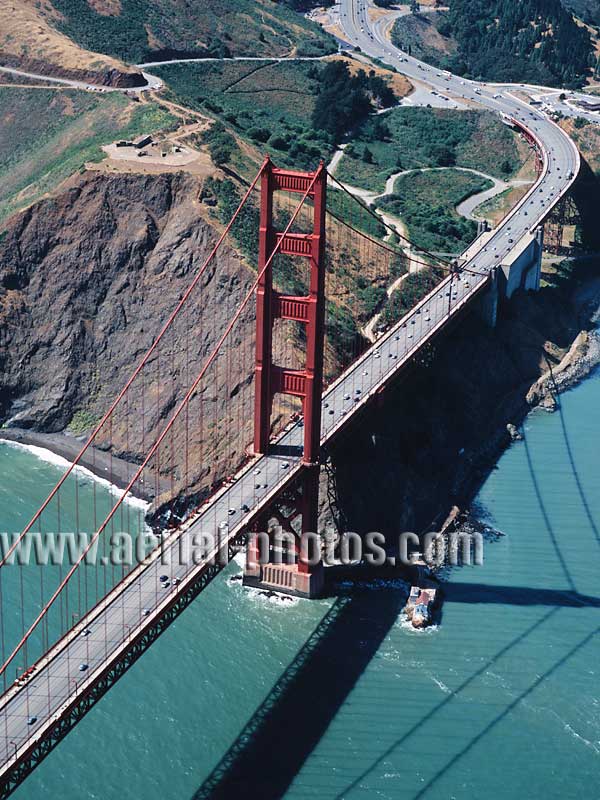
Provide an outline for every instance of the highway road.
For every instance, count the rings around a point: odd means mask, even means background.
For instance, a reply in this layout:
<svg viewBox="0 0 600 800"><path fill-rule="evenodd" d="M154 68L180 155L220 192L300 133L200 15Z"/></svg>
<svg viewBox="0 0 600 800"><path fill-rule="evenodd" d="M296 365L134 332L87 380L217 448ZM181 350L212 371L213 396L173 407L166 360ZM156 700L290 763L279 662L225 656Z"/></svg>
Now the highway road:
<svg viewBox="0 0 600 800"><path fill-rule="evenodd" d="M495 263L500 263L528 232L533 232L555 204L569 189L578 174L580 162L578 150L568 135L536 107L531 106L516 95L521 86L507 85L500 86L474 82L435 68L401 51L392 45L387 35L390 27L389 18L381 17L372 23L369 14L370 3L366 0L341 0L339 8L339 23L349 41L367 55L384 61L412 80L434 90L439 95L444 94L476 104L498 114L514 119L536 139L544 156L542 172L537 182L481 247L474 258L473 267L486 272ZM468 252L474 253L473 245Z"/></svg>
<svg viewBox="0 0 600 800"><path fill-rule="evenodd" d="M549 208L569 189L579 169L579 155L576 147L569 137L541 111L518 98L515 93L522 87L515 85L491 85L474 82L434 68L394 47L387 36L390 26L387 17L381 17L374 23L369 18L370 3L365 0L341 0L339 11L340 25L349 41L368 55L388 63L410 79L424 84L431 90L475 103L489 110L518 120L540 142L546 157L543 173L536 187L528 196L528 200L510 218L510 237L516 242L526 230L531 230L547 213ZM505 255L510 249L502 239L509 227L505 223L497 232L494 243L500 255Z"/></svg>
<svg viewBox="0 0 600 800"><path fill-rule="evenodd" d="M218 549L237 538L270 502L299 473L303 430L298 422L282 435L269 455L255 459L190 522L163 542L164 564L158 551L148 564L140 565L37 664L33 676L23 685L14 685L0 700L0 798L9 791L8 777L13 767L23 762L55 725L120 660L124 652L163 617L171 603L210 571L210 561ZM323 394L321 440L326 445L371 398L409 362L415 353L488 284L490 273L527 232L534 230L560 196L568 190L579 168L578 152L568 136L545 116L513 96L511 89L498 90L442 73L395 50L374 25L370 26L365 0L341 0L341 20L348 37L366 53L386 61L408 76L436 89L462 95L488 109L517 118L539 141L545 155L541 178L486 241L471 246L461 277L449 276L423 301L377 342ZM179 552L192 552L199 533L209 533L219 541L198 563L180 563Z"/></svg>

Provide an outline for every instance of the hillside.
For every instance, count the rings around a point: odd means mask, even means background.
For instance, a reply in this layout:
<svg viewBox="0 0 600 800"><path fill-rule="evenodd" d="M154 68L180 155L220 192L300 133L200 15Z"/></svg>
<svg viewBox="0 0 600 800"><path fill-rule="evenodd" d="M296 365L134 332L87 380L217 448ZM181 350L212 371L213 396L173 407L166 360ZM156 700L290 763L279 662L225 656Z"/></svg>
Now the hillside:
<svg viewBox="0 0 600 800"><path fill-rule="evenodd" d="M0 199L0 222L8 215L29 205L43 195L54 190L64 180L82 168L86 162L99 160L104 157L101 147L119 137L132 138L140 134L154 131L175 122L171 115L154 103L138 104L118 93L101 96L77 90L15 88L0 88L0 178L3 187Z"/></svg>
<svg viewBox="0 0 600 800"><path fill-rule="evenodd" d="M206 0L184 3L176 0L51 0L57 14L56 27L82 47L101 52L130 63L179 57L245 55L279 56L295 52L306 55L318 55L336 50L333 41L316 26L284 4L266 0Z"/></svg>
<svg viewBox="0 0 600 800"><path fill-rule="evenodd" d="M49 2L36 2L32 0L19 0L18 4L11 0L0 0L0 65L10 66L32 72L122 87L142 85L144 81L138 70L127 66L123 62L78 45L60 30L61 17Z"/></svg>
<svg viewBox="0 0 600 800"><path fill-rule="evenodd" d="M390 71L379 68L369 68L355 60L335 56L323 61L291 61L215 62L167 65L152 69L153 73L162 78L169 88L168 95L181 105L214 118L218 121L203 138L216 164L228 164L244 174L248 164L248 145L261 151L256 163L268 151L279 164L311 169L322 158L327 158L343 135L377 107L390 106L411 90L408 80Z"/></svg>
<svg viewBox="0 0 600 800"><path fill-rule="evenodd" d="M392 110L384 118L368 119L357 129L340 162L336 176L344 182L382 193L387 179L396 172L421 168L457 166L480 170L504 179L518 171L524 158L518 136L494 115L485 111L462 111L405 107Z"/></svg>
<svg viewBox="0 0 600 800"><path fill-rule="evenodd" d="M448 10L435 15L432 21L408 17L397 20L394 26L392 37L397 45L411 44L413 54L427 57L438 65L461 75L476 79L521 82L570 87L583 85L594 62L592 43L588 30L576 21L559 0L491 0L451 0Z"/></svg>
<svg viewBox="0 0 600 800"><path fill-rule="evenodd" d="M484 178L456 170L449 170L409 173L401 176L394 182L394 193L380 203L381 208L400 218L406 223L411 241L420 247L436 251L460 253L474 240L477 234L477 223L459 216L455 209L462 201L474 194L491 188L492 183Z"/></svg>

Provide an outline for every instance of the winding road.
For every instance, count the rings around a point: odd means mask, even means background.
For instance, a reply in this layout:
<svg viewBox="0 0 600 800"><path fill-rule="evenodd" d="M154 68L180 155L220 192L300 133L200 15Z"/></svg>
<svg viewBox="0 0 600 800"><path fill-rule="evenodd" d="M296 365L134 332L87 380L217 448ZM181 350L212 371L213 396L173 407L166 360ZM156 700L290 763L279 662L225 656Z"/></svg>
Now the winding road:
<svg viewBox="0 0 600 800"><path fill-rule="evenodd" d="M537 108L533 108L514 94L522 87L513 85L490 86L472 81L438 70L399 50L388 40L389 19L384 16L373 22L368 11L372 5L366 0L341 0L339 11L341 27L349 41L367 55L384 61L409 78L439 93L445 93L481 106L496 113L515 120L536 140L544 156L544 165L538 181L512 211L477 254L477 268L489 269L511 251L525 234L534 230L543 220L551 208L569 190L579 171L580 158L576 147L568 135Z"/></svg>

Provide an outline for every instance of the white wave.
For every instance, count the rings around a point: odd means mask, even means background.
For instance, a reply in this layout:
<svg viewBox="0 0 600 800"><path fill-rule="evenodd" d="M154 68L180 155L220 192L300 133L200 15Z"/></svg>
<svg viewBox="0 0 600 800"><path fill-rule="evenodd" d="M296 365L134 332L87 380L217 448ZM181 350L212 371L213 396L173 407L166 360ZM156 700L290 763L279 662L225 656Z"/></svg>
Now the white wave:
<svg viewBox="0 0 600 800"><path fill-rule="evenodd" d="M404 630L415 635L430 635L438 631L438 625L434 624L423 628L414 628L411 622L404 612L399 616L397 624Z"/></svg>
<svg viewBox="0 0 600 800"><path fill-rule="evenodd" d="M11 440L3 439L0 436L0 443L16 449L26 451L43 461L56 467L67 469L71 466L71 462L63 457L45 448ZM112 495L119 499L124 495L124 491L112 483L108 480L97 475L88 469L80 465L76 465L73 471L85 479L103 486L107 488ZM140 498L128 494L125 498L124 502L132 506L146 510L150 505L150 503Z"/></svg>
<svg viewBox="0 0 600 800"><path fill-rule="evenodd" d="M585 746L592 750L597 754L600 754L600 741L591 741L576 731L569 722L568 722L554 710L546 707L536 708L534 707L536 711L548 714L556 719L562 726L564 731L573 738L581 742Z"/></svg>
<svg viewBox="0 0 600 800"><path fill-rule="evenodd" d="M290 595L280 594L269 589L262 589L254 587L243 586L242 581L243 570L245 563L245 553L238 553L231 562L240 568L235 573L227 578L226 585L234 589L238 587L243 592L244 596L254 602L269 603L279 607L292 607L298 604L302 598L296 597Z"/></svg>
<svg viewBox="0 0 600 800"><path fill-rule="evenodd" d="M569 723L565 723L564 730L570 734L575 738L580 741L586 746L591 749L597 754L600 754L600 742L595 743L587 739L573 729Z"/></svg>
<svg viewBox="0 0 600 800"><path fill-rule="evenodd" d="M280 607L292 607L297 605L301 602L301 598L277 593L267 589L261 589L253 587L243 586L239 580L229 580L228 583L231 586L240 586L245 596L253 602L268 603Z"/></svg>
<svg viewBox="0 0 600 800"><path fill-rule="evenodd" d="M430 676L433 681L440 689L444 694L449 694L447 695L453 694L452 690L446 685L441 681L431 674Z"/></svg>

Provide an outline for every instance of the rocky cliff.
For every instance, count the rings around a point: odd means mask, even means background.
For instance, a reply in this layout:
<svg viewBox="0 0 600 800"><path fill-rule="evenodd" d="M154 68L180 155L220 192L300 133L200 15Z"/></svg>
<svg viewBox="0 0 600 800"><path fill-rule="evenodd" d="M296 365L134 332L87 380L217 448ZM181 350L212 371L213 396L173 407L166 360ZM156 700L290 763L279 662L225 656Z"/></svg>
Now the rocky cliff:
<svg viewBox="0 0 600 800"><path fill-rule="evenodd" d="M182 174L105 176L88 173L52 199L42 201L11 220L0 238L0 417L6 425L38 431L55 432L68 428L83 435L100 419L172 311L218 237L198 197L201 187L195 179ZM253 276L234 251L225 247L204 276L184 326L176 327L169 343L169 358L163 358L153 391L153 412L137 418L128 432L112 431L118 453L138 462L142 441L151 442L216 343L231 314L250 285ZM242 361L230 365L229 382L241 386L231 404L248 427L241 410L251 399ZM221 380L207 399L216 417L226 398L227 386ZM251 342L254 326L250 316L241 320L240 336ZM189 348L188 373L180 367L181 353ZM203 449L217 446L219 434L215 425L212 443L203 442ZM225 459L217 471L224 472L234 463ZM197 478L208 469L199 464ZM189 347L190 330L194 338Z"/></svg>
<svg viewBox="0 0 600 800"><path fill-rule="evenodd" d="M125 89L147 86L147 81L139 70L123 67L104 65L103 69L68 68L60 64L56 64L37 58L31 58L17 57L0 50L0 59L3 66L11 67L31 74L77 81L93 85Z"/></svg>

